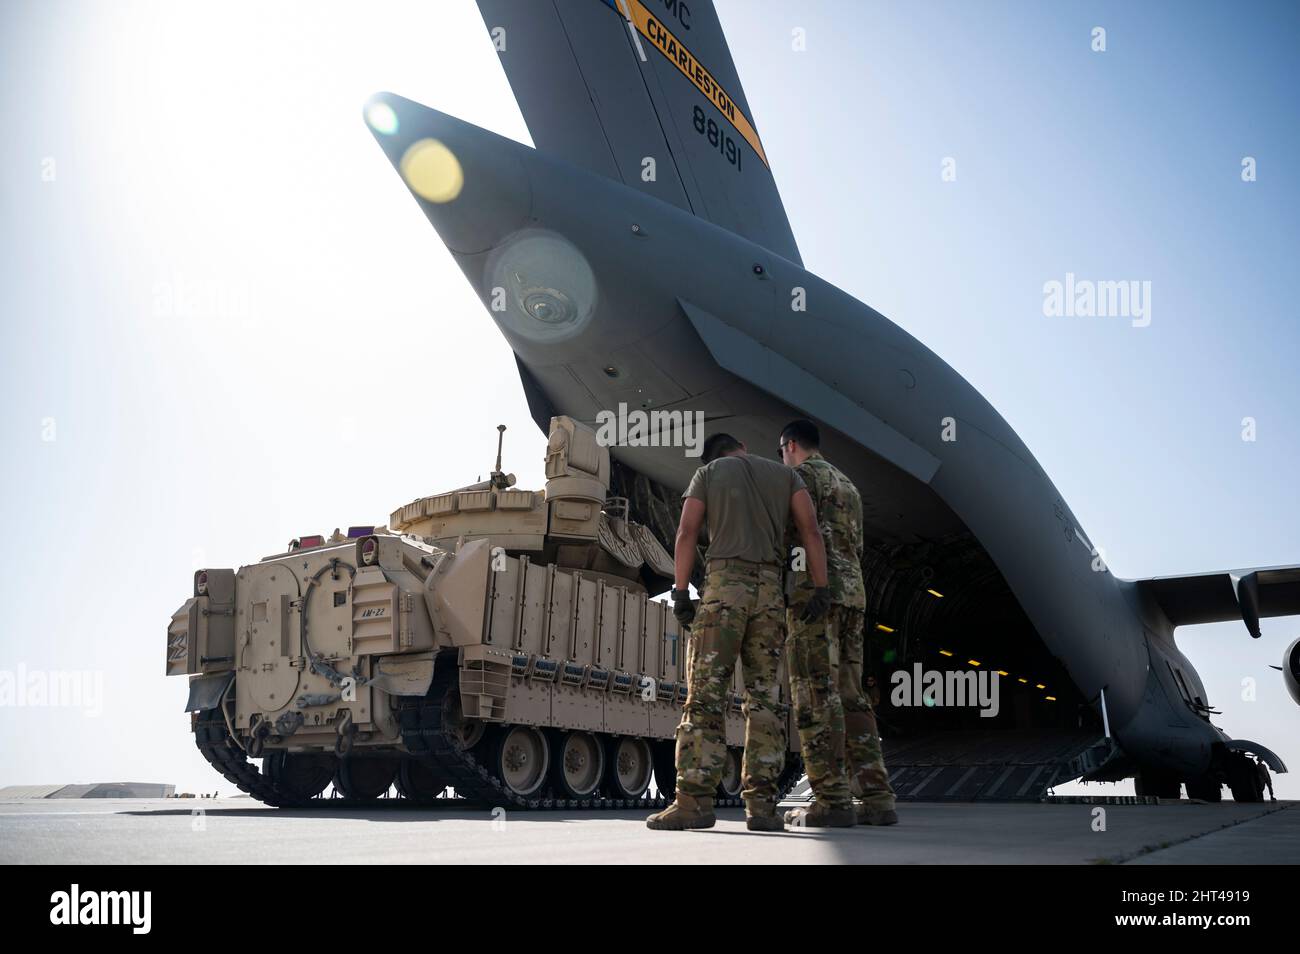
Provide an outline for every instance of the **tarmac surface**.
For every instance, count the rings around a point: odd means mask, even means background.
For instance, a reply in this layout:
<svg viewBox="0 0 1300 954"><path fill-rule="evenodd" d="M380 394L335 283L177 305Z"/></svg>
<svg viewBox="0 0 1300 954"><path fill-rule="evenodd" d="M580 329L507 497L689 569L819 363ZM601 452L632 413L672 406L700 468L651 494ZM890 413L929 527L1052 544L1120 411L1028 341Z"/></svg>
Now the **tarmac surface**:
<svg viewBox="0 0 1300 954"><path fill-rule="evenodd" d="M0 862L7 864L196 863L422 863L615 863L660 864L704 863L1041 864L1300 864L1300 802L1249 804L1164 803L1159 805L1121 804L903 803L898 826L760 834L746 831L741 809L722 809L715 829L693 832L652 832L644 826L645 811L587 812L494 812L451 801L431 808L412 808L395 799L378 801L373 807L277 810L244 797L209 799L109 799L0 801Z"/></svg>

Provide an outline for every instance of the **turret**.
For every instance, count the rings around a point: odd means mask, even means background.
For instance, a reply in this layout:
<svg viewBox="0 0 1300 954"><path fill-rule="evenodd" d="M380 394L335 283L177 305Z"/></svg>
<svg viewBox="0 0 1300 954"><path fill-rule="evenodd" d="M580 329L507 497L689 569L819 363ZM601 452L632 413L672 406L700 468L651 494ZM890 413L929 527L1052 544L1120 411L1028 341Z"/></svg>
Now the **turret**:
<svg viewBox="0 0 1300 954"><path fill-rule="evenodd" d="M647 528L627 520L627 500L609 497L610 459L608 448L600 445L592 428L566 416L551 419L545 461L546 486L544 491L515 489L515 476L501 471L501 449L505 427L501 426L497 462L490 479L454 490L417 499L393 512L389 523L393 532L412 535L440 548L454 550L464 541L484 539L512 556L527 555L531 560L588 571L588 575L638 583L652 594L664 591L671 583L672 559Z"/></svg>

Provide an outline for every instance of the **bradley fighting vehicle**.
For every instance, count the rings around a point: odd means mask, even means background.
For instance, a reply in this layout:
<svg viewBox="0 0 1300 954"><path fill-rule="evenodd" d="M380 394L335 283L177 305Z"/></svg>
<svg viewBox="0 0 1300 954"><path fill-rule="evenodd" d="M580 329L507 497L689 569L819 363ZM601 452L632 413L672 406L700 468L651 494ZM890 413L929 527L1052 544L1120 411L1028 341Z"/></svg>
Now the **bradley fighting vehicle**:
<svg viewBox="0 0 1300 954"><path fill-rule="evenodd" d="M671 586L672 559L648 528L627 519L627 500L609 496L610 459L591 429L564 416L551 420L543 491L521 490L498 464L487 481L415 500L392 513L389 526L294 540L288 550L236 570L208 568L195 572L193 594L173 615L167 636L167 674L190 676L189 709L198 748L220 773L244 791L271 805L295 805L319 795L333 782L336 793L352 800L378 799L395 783L400 795L417 802L433 801L450 786L459 797L515 807L627 807L662 804L674 792L674 734L686 695L686 656L678 625L666 604L648 598ZM738 677L727 720L728 759L718 797L726 804L740 804L743 686ZM798 758L791 753L782 786L788 790L798 776Z"/></svg>

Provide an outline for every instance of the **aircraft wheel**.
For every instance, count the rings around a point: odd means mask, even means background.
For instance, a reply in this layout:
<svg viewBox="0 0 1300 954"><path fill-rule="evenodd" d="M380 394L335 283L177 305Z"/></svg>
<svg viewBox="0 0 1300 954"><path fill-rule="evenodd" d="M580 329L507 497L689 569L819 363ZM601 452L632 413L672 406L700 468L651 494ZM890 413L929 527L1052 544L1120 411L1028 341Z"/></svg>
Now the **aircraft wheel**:
<svg viewBox="0 0 1300 954"><path fill-rule="evenodd" d="M335 774L337 759L332 754L318 753L289 753L281 751L270 754L264 760L262 770L264 775L270 779L277 789L295 801L307 801L321 794L330 783Z"/></svg>
<svg viewBox="0 0 1300 954"><path fill-rule="evenodd" d="M396 783L399 794L405 799L417 804L430 804L445 793L446 786L428 763L421 759L409 758L402 761L396 777Z"/></svg>
<svg viewBox="0 0 1300 954"><path fill-rule="evenodd" d="M1185 784L1188 798L1213 803L1219 803L1222 799L1222 783L1212 776L1206 776L1197 780L1187 780Z"/></svg>
<svg viewBox="0 0 1300 954"><path fill-rule="evenodd" d="M335 790L344 798L360 800L374 800L380 798L391 786L398 769L397 760L389 757L351 757L338 760L338 766L334 776Z"/></svg>
<svg viewBox="0 0 1300 954"><path fill-rule="evenodd" d="M1163 799L1179 799L1181 792L1181 783L1177 778L1158 771L1147 771L1139 773L1135 780L1135 793L1139 796L1155 797Z"/></svg>
<svg viewBox="0 0 1300 954"><path fill-rule="evenodd" d="M1246 756L1235 753L1228 763L1228 786L1235 801L1245 803L1257 803L1263 801L1264 786L1256 763Z"/></svg>

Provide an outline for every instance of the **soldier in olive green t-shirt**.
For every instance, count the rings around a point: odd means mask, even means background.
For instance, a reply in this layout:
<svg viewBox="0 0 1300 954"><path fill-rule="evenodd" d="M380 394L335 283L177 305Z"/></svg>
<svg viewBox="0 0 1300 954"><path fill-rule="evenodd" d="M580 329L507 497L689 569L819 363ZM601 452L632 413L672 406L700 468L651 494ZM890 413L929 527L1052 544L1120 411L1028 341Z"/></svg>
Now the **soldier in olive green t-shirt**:
<svg viewBox="0 0 1300 954"><path fill-rule="evenodd" d="M780 463L746 454L742 456L722 456L697 469L683 497L703 501L709 541L705 562L720 559L739 559L758 564L782 565L785 561L784 534L792 497L806 486L795 470Z"/></svg>
<svg viewBox="0 0 1300 954"><path fill-rule="evenodd" d="M785 610L781 582L786 520L792 517L807 553L810 574L816 589L805 610L811 620L830 606L825 553L811 498L794 470L773 461L748 456L742 443L727 435L713 435L704 446L705 465L697 471L686 492L675 545L674 615L683 626L691 625L687 665L688 696L676 737L677 794L674 803L646 820L649 828L675 830L711 827L715 822L712 799L721 779L725 757L725 719L737 658L741 661L745 687L746 736L742 770L748 829L767 831L781 830L784 824L776 812L779 779L786 766L786 737L777 670L785 637ZM699 531L707 524L709 540L698 618L688 592Z"/></svg>

